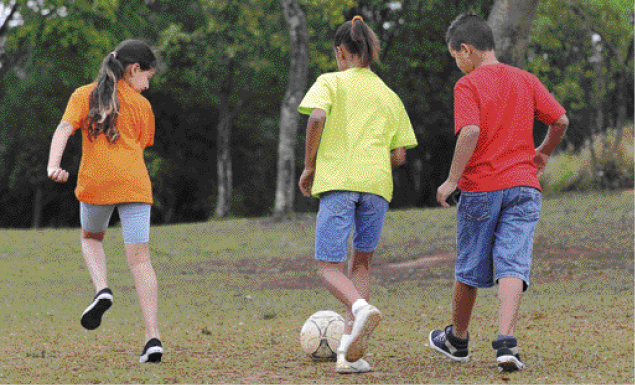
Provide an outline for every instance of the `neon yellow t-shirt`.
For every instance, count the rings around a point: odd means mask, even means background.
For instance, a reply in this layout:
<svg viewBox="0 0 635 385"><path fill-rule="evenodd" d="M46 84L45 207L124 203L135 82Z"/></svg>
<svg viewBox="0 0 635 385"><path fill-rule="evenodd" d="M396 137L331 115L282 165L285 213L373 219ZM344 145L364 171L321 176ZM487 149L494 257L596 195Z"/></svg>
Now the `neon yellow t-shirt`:
<svg viewBox="0 0 635 385"><path fill-rule="evenodd" d="M399 147L412 148L418 144L408 116L400 99L374 72L367 68L354 68L344 71L324 74L320 76L304 97L298 109L300 113L309 114L318 107L326 112L326 119L317 154L315 177L311 193L317 198L320 193L337 190L363 192L379 195L391 202L393 191L393 184L390 151Z"/></svg>

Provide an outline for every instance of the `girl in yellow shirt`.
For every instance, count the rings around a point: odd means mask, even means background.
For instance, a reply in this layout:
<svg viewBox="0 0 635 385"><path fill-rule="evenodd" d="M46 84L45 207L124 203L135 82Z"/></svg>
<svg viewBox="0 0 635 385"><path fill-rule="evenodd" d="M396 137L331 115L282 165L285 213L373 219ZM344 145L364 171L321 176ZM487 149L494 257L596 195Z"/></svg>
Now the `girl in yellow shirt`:
<svg viewBox="0 0 635 385"><path fill-rule="evenodd" d="M405 162L405 149L416 146L417 142L408 116L400 99L368 66L378 58L379 43L374 33L358 15L341 26L335 34L334 49L339 71L321 75L307 93L299 106L299 112L310 115L307 127L305 165L299 184L303 195L321 198L316 225L315 257L318 261L320 276L331 293L347 306L346 325L337 353L336 373L357 373L371 371L370 365L362 359L372 332L382 317L381 311L367 302L370 292L369 268L383 228L384 220L393 191L392 168ZM343 271L347 255L348 240L353 228L353 256L347 276Z"/></svg>
<svg viewBox="0 0 635 385"><path fill-rule="evenodd" d="M65 112L53 136L47 170L49 178L60 183L68 181L68 172L60 167L61 160L68 138L79 128L82 133L82 158L75 192L80 204L80 216L82 228L81 241L83 254L96 291L93 301L82 314L81 325L90 331L99 327L104 313L113 305L113 294L107 283L106 259L103 247L103 240L112 212L117 208L121 221L126 252L130 269L133 274L145 322L145 344L139 362L161 362L163 351L158 329L157 314L157 279L152 265L148 246L152 195L150 180L143 156L143 150L154 142L154 116L149 101L139 93L149 88L149 82L156 70L156 57L148 45L138 40L125 40L103 59L97 82L77 88L70 99Z"/></svg>

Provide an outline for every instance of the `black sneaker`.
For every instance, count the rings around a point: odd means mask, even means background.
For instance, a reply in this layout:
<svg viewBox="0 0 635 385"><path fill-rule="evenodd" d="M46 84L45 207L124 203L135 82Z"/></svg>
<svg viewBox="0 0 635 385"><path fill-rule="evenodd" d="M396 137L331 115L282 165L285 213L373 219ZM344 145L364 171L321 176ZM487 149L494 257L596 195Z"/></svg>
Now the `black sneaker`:
<svg viewBox="0 0 635 385"><path fill-rule="evenodd" d="M499 339L492 342L492 346L497 352L497 362L500 372L512 372L524 369L525 366L521 360L518 352L517 341L513 336L509 338Z"/></svg>
<svg viewBox="0 0 635 385"><path fill-rule="evenodd" d="M101 321L103 314L113 305L113 295L111 289L105 288L96 294L91 304L84 311L81 318L81 325L88 330L93 330L100 326Z"/></svg>
<svg viewBox="0 0 635 385"><path fill-rule="evenodd" d="M156 338L151 338L146 344L141 354L139 362L142 363L150 362L151 363L157 363L161 362L163 351L162 344L160 340Z"/></svg>
<svg viewBox="0 0 635 385"><path fill-rule="evenodd" d="M468 342L469 344L469 332L466 339L461 339L451 334L452 325L448 325L444 331L440 330L433 330L429 336L430 347L446 356L456 362L467 362L469 359Z"/></svg>

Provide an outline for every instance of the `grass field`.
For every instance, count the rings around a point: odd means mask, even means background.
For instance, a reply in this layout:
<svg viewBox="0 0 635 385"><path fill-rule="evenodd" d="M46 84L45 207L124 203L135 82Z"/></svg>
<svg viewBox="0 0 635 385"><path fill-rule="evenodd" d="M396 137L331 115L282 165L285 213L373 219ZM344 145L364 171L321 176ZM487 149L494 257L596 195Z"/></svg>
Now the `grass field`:
<svg viewBox="0 0 635 385"><path fill-rule="evenodd" d="M268 219L238 219L152 228L151 248L160 286L160 323L166 351L161 365L138 365L143 336L141 313L132 278L125 261L119 227L112 228L106 238L110 285L115 295L114 305L97 331L88 332L79 326L79 316L94 294L80 251L77 229L30 231L0 230L0 383L630 383L634 383L633 191L563 195L545 200L536 234L532 286L524 297L516 334L527 369L514 374L498 374L490 343L496 332L496 290L480 290L470 331L472 359L466 364L453 364L428 348L428 331L449 324L455 248L454 233L455 209L406 210L390 212L373 267L374 281L372 300L386 316L375 333L366 358L377 370L363 375L337 375L333 363L312 363L299 349L299 331L305 319L316 310L331 309L342 313L344 308L321 287L312 257L314 216L306 215L289 222L275 223Z"/></svg>

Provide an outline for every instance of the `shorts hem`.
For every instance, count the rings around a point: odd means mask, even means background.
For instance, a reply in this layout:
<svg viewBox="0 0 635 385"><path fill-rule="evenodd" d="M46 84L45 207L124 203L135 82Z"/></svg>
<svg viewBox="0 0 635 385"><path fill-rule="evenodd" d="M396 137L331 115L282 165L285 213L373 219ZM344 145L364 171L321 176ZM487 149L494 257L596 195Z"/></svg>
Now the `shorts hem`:
<svg viewBox="0 0 635 385"><path fill-rule="evenodd" d="M347 256L341 257L328 257L315 255L315 259L322 262L339 263L344 262L347 260Z"/></svg>
<svg viewBox="0 0 635 385"><path fill-rule="evenodd" d="M377 247L365 249L366 248L356 248L355 246L354 250L359 252L366 253L374 252L377 248Z"/></svg>
<svg viewBox="0 0 635 385"><path fill-rule="evenodd" d="M140 242L135 241L137 240L129 241L125 241L124 239L124 243L125 245L140 244L144 244L149 243L149 239L144 241Z"/></svg>
<svg viewBox="0 0 635 385"><path fill-rule="evenodd" d="M473 281L461 278L455 275L455 280L464 284L470 286L483 289L490 288L496 285L492 282L491 284L487 283L485 284L481 283L477 283Z"/></svg>

